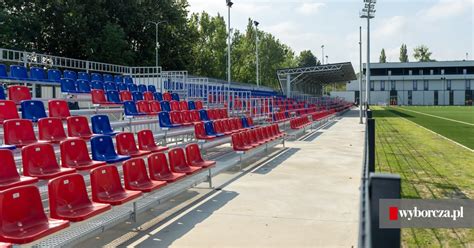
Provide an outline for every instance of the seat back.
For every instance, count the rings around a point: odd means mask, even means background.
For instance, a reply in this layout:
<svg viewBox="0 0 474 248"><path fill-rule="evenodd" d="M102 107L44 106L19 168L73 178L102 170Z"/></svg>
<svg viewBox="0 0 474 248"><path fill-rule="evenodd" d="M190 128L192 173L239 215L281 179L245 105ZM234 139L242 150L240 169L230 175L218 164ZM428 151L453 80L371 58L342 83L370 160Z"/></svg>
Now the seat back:
<svg viewBox="0 0 474 248"><path fill-rule="evenodd" d="M147 183L151 183L151 179L148 175L144 160L141 158L134 158L136 159L131 159L123 163L123 171L125 188L129 189L134 187L132 186L134 185Z"/></svg>
<svg viewBox="0 0 474 248"><path fill-rule="evenodd" d="M91 117L92 127L92 129L93 133L98 134L110 133L113 132L109 119L107 115L95 115Z"/></svg>
<svg viewBox="0 0 474 248"><path fill-rule="evenodd" d="M126 84L124 83L117 83L117 87L119 91L128 91L128 88Z"/></svg>
<svg viewBox="0 0 474 248"><path fill-rule="evenodd" d="M196 110L200 110L203 109L203 105L202 101L197 101L196 100L195 105Z"/></svg>
<svg viewBox="0 0 474 248"><path fill-rule="evenodd" d="M4 149L0 149L0 159L1 163L0 170L0 185L4 182L19 181L20 177L15 164L13 152L10 150Z"/></svg>
<svg viewBox="0 0 474 248"><path fill-rule="evenodd" d="M162 93L160 92L155 92L154 95L154 99L158 101L163 101Z"/></svg>
<svg viewBox="0 0 474 248"><path fill-rule="evenodd" d="M91 91L91 89L90 84L88 80L80 79L79 78L76 82L77 90L78 93L90 93Z"/></svg>
<svg viewBox="0 0 474 248"><path fill-rule="evenodd" d="M23 170L23 174L27 176L38 176L53 173L59 171L60 167L56 159L54 149L52 145L47 143L38 143L24 146L21 151L22 157Z"/></svg>
<svg viewBox="0 0 474 248"><path fill-rule="evenodd" d="M66 139L67 137L63 127L63 124L60 118L52 117L48 117L50 118L43 118L38 121L39 137L40 140L52 141L60 139Z"/></svg>
<svg viewBox="0 0 474 248"><path fill-rule="evenodd" d="M112 91L107 91L107 101L113 103L120 104L122 103L120 99L119 92L115 90L110 90Z"/></svg>
<svg viewBox="0 0 474 248"><path fill-rule="evenodd" d="M6 120L3 125L4 129L4 138L5 144L12 145L19 145L30 142L37 142L37 140L33 129L33 125L30 120L18 119Z"/></svg>
<svg viewBox="0 0 474 248"><path fill-rule="evenodd" d="M170 112L171 110L170 104L169 101L162 101L160 102L162 111Z"/></svg>
<svg viewBox="0 0 474 248"><path fill-rule="evenodd" d="M203 122L199 122L194 124L195 135L196 139L202 139L206 137L207 135L207 133L205 129L204 124Z"/></svg>
<svg viewBox="0 0 474 248"><path fill-rule="evenodd" d="M14 119L19 119L19 115L15 104L13 101L7 100L0 100L0 124L7 120Z"/></svg>
<svg viewBox="0 0 474 248"><path fill-rule="evenodd" d="M136 105L134 101L127 101L123 103L124 105L124 110L125 116L134 116L139 115L139 113Z"/></svg>
<svg viewBox="0 0 474 248"><path fill-rule="evenodd" d="M106 82L113 82L114 80L113 76L110 74L103 74L103 81Z"/></svg>
<svg viewBox="0 0 474 248"><path fill-rule="evenodd" d="M19 104L24 100L31 100L32 98L30 93L30 89L26 86L15 85L13 86L9 86L8 88L8 92L9 100L11 100L15 102L15 104Z"/></svg>
<svg viewBox="0 0 474 248"><path fill-rule="evenodd" d="M5 89L2 84L1 86L0 84L0 100L5 100L6 98Z"/></svg>
<svg viewBox="0 0 474 248"><path fill-rule="evenodd" d="M201 152L199 148L198 144L194 143L186 146L186 156L187 162L191 164L195 163L202 162L204 161L201 155Z"/></svg>
<svg viewBox="0 0 474 248"><path fill-rule="evenodd" d="M195 110L196 109L195 102L193 101L189 101L187 102L188 104L188 109L191 110Z"/></svg>
<svg viewBox="0 0 474 248"><path fill-rule="evenodd" d="M125 102L126 101L132 101L132 95L130 91L126 90L127 91L120 91L120 97L121 101Z"/></svg>
<svg viewBox="0 0 474 248"><path fill-rule="evenodd" d="M118 134L117 133L116 140L117 153L121 155L128 155L133 152L137 152L138 150L136 142L134 136L134 134L130 132L122 132Z"/></svg>
<svg viewBox="0 0 474 248"><path fill-rule="evenodd" d="M133 84L127 84L128 89L130 92L134 92L138 91L138 89L137 85Z"/></svg>
<svg viewBox="0 0 474 248"><path fill-rule="evenodd" d="M209 121L210 119L208 115L208 112L206 110L202 109L200 111L199 109L200 119L203 121Z"/></svg>
<svg viewBox="0 0 474 248"><path fill-rule="evenodd" d="M92 133L88 123L87 117L83 116L72 116L67 118L67 124L68 136L71 137L87 137L92 135Z"/></svg>
<svg viewBox="0 0 474 248"><path fill-rule="evenodd" d="M64 119L70 116L71 116L67 101L61 100L51 100L49 101L48 102L48 108L49 116L51 117L55 117Z"/></svg>
<svg viewBox="0 0 474 248"><path fill-rule="evenodd" d="M76 81L72 80L74 79L72 79L64 78L60 79L61 88L61 92L66 93L77 93L78 91L78 90L77 86Z"/></svg>
<svg viewBox="0 0 474 248"><path fill-rule="evenodd" d="M0 78L8 78L7 70L5 65L4 64L0 64Z"/></svg>
<svg viewBox="0 0 474 248"><path fill-rule="evenodd" d="M147 157L148 166L151 178L154 179L159 176L161 176L166 175L171 173L166 155L163 153L155 153Z"/></svg>
<svg viewBox="0 0 474 248"><path fill-rule="evenodd" d="M92 80L90 86L91 84L91 89L102 90L104 90L104 83L102 81L94 80Z"/></svg>
<svg viewBox="0 0 474 248"><path fill-rule="evenodd" d="M24 80L28 79L28 75L26 67L21 65L11 65L10 67L10 71L11 77L17 79Z"/></svg>
<svg viewBox="0 0 474 248"><path fill-rule="evenodd" d="M199 122L201 121L199 112L196 110L191 110L190 113L190 117L192 122Z"/></svg>
<svg viewBox="0 0 474 248"><path fill-rule="evenodd" d="M189 167L189 165L186 160L185 155L184 149L179 147L177 147L172 149L168 151L169 160L169 164L172 171L174 171L173 167L174 168L185 167Z"/></svg>
<svg viewBox="0 0 474 248"><path fill-rule="evenodd" d="M150 107L150 111L154 113L158 113L162 111L160 102L155 100L149 102Z"/></svg>
<svg viewBox="0 0 474 248"><path fill-rule="evenodd" d="M89 73L85 72L78 72L78 80L81 80L90 81L90 78Z"/></svg>
<svg viewBox="0 0 474 248"><path fill-rule="evenodd" d="M133 79L129 76L124 76L124 83L127 84L134 84L133 81Z"/></svg>
<svg viewBox="0 0 474 248"><path fill-rule="evenodd" d="M155 100L154 99L154 97L152 92L147 91L143 93L143 99L147 101Z"/></svg>
<svg viewBox="0 0 474 248"><path fill-rule="evenodd" d="M40 118L44 118L47 117L44 105L42 101L36 100L26 100L21 102L22 115L22 119L28 119L34 122L37 122Z"/></svg>
<svg viewBox="0 0 474 248"><path fill-rule="evenodd" d="M95 104L100 104L107 103L106 96L104 91L99 89L94 89L90 91L92 92L91 93L92 103Z"/></svg>
<svg viewBox="0 0 474 248"><path fill-rule="evenodd" d="M91 145L92 159L98 161L105 161L110 157L116 157L117 155L116 151L115 151L113 142L111 137L106 135L98 135L100 136L96 136L91 139Z"/></svg>
<svg viewBox="0 0 474 248"><path fill-rule="evenodd" d="M216 135L216 131L215 131L213 122L212 121L208 121L204 123L205 128L207 136L208 135L214 136Z"/></svg>
<svg viewBox="0 0 474 248"><path fill-rule="evenodd" d="M154 139L153 134L151 130L142 130L137 133L138 142L138 146L140 150L146 150L152 148L157 147L157 146Z"/></svg>
<svg viewBox="0 0 474 248"><path fill-rule="evenodd" d="M247 125L248 123L249 127L253 127L254 125L253 119L251 117L247 117L246 119L247 121Z"/></svg>
<svg viewBox="0 0 474 248"><path fill-rule="evenodd" d="M132 92L132 97L134 101L137 101L144 100L143 95L143 93L139 91L134 91L136 92Z"/></svg>
<svg viewBox="0 0 474 248"><path fill-rule="evenodd" d="M180 107L179 102L173 100L173 101L170 102L170 105L171 111L181 111Z"/></svg>
<svg viewBox="0 0 474 248"><path fill-rule="evenodd" d="M249 126L249 125L247 121L246 117L242 117L241 120L242 125L244 128L248 128Z"/></svg>
<svg viewBox="0 0 474 248"><path fill-rule="evenodd" d="M175 101L180 101L180 98L178 93L172 93L171 95L171 99Z"/></svg>
<svg viewBox="0 0 474 248"><path fill-rule="evenodd" d="M114 78L114 82L119 83L123 83L123 76L121 75L115 75Z"/></svg>
<svg viewBox="0 0 474 248"><path fill-rule="evenodd" d="M138 110L140 113L149 114L153 111L150 110L150 105L148 101L137 101L136 103Z"/></svg>
<svg viewBox="0 0 474 248"><path fill-rule="evenodd" d="M143 84L139 84L141 85L138 85L138 91L143 93L147 91L147 86Z"/></svg>
<svg viewBox="0 0 474 248"><path fill-rule="evenodd" d="M31 67L30 70L30 78L39 81L45 81L46 79L46 74L43 68L35 67Z"/></svg>
<svg viewBox="0 0 474 248"><path fill-rule="evenodd" d="M91 81L99 81L103 82L103 79L101 74L99 73L91 73Z"/></svg>
<svg viewBox="0 0 474 248"><path fill-rule="evenodd" d="M118 90L117 86L115 82L106 81L104 84L104 87L106 91L116 91Z"/></svg>
<svg viewBox="0 0 474 248"><path fill-rule="evenodd" d="M171 121L172 124L183 124L183 122L181 112L176 111L172 111L170 112L169 113L169 114Z"/></svg>
<svg viewBox="0 0 474 248"><path fill-rule="evenodd" d="M110 195L119 194L125 192L120 180L120 176L116 166L111 165L109 166L103 166L92 170L90 176L91 180L92 196L93 201L97 202L104 198L108 198Z"/></svg>
<svg viewBox="0 0 474 248"><path fill-rule="evenodd" d="M171 96L171 93L167 92L166 92L164 93L163 94L163 100L165 101L169 101L173 100Z"/></svg>
<svg viewBox="0 0 474 248"><path fill-rule="evenodd" d="M191 123L193 122L191 118L191 114L190 111L186 110L182 111L181 112L181 116L183 123Z"/></svg>
<svg viewBox="0 0 474 248"><path fill-rule="evenodd" d="M61 165L69 167L75 167L81 164L84 164L92 161L89 155L88 149L85 141L79 138L73 138L60 142Z"/></svg>
<svg viewBox="0 0 474 248"><path fill-rule="evenodd" d="M235 149L240 149L244 147L242 146L244 146L241 138L241 134L240 133L236 133L231 136L232 147Z"/></svg>
<svg viewBox="0 0 474 248"><path fill-rule="evenodd" d="M77 80L77 76L76 72L68 70L64 70L63 73L63 77L66 78L71 79L75 81Z"/></svg>
<svg viewBox="0 0 474 248"><path fill-rule="evenodd" d="M156 91L156 87L153 85L148 85L147 88L149 92L155 93Z"/></svg>
<svg viewBox="0 0 474 248"><path fill-rule="evenodd" d="M216 109L208 109L207 112L208 118L211 120L215 120L219 119L219 118L216 112ZM202 109L201 111L203 111ZM206 111L205 109L204 111Z"/></svg>
<svg viewBox="0 0 474 248"><path fill-rule="evenodd" d="M171 127L172 125L169 113L163 111L159 113L159 121L160 127Z"/></svg>

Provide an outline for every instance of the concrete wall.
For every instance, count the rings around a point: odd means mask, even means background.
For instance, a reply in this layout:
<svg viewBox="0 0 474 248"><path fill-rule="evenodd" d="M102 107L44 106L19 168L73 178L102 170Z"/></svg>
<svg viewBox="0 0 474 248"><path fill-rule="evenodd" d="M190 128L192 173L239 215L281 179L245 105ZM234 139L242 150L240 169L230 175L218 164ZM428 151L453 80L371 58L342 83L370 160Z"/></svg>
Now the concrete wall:
<svg viewBox="0 0 474 248"><path fill-rule="evenodd" d="M423 98L424 100L424 91L413 91L412 96L413 97L412 102L413 105L424 105Z"/></svg>
<svg viewBox="0 0 474 248"><path fill-rule="evenodd" d="M456 89L453 93L454 99L454 105L465 105L465 91L456 91Z"/></svg>
<svg viewBox="0 0 474 248"><path fill-rule="evenodd" d="M424 91L424 105L434 105L434 91Z"/></svg>

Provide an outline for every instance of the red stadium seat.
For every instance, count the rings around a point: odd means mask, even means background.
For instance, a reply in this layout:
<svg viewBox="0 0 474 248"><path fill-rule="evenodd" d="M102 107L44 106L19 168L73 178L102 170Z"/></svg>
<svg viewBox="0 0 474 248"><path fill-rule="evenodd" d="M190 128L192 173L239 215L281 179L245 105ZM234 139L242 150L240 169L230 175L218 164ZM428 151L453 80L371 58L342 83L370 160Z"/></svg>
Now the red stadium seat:
<svg viewBox="0 0 474 248"><path fill-rule="evenodd" d="M146 101L150 101L154 100L154 97L153 92L151 92L147 91L143 93L144 100Z"/></svg>
<svg viewBox="0 0 474 248"><path fill-rule="evenodd" d="M0 190L6 189L23 185L34 184L39 180L37 178L21 176L19 174L16 167L12 151L4 149L0 149L0 164L1 162L0 171Z"/></svg>
<svg viewBox="0 0 474 248"><path fill-rule="evenodd" d="M60 118L43 118L38 121L39 137L39 139L45 141L53 143L59 143L67 139L67 137L63 127L63 124Z"/></svg>
<svg viewBox="0 0 474 248"><path fill-rule="evenodd" d="M150 174L150 178L153 180L165 181L169 183L172 182L176 181L186 176L186 173L177 173L173 172L170 170L166 156L164 153L156 153L151 155L149 155L147 160L148 162L148 166Z"/></svg>
<svg viewBox="0 0 474 248"><path fill-rule="evenodd" d="M66 118L71 116L67 101L61 100L51 100L49 101L48 102L48 107L49 117L55 117L66 120Z"/></svg>
<svg viewBox="0 0 474 248"><path fill-rule="evenodd" d="M188 102L186 101L180 101L179 104L180 108L182 111L186 110L190 110L188 108Z"/></svg>
<svg viewBox="0 0 474 248"><path fill-rule="evenodd" d="M140 150L152 152L153 153L158 152L162 152L168 150L168 147L160 146L156 144L152 133L151 130L142 130L137 133L138 142L138 146Z"/></svg>
<svg viewBox="0 0 474 248"><path fill-rule="evenodd" d="M61 161L62 167L73 168L79 170L89 170L97 167L106 165L106 162L99 161L95 161L91 160L87 147L86 143L83 139L77 138L73 138L68 140L61 142L60 146L61 156Z"/></svg>
<svg viewBox="0 0 474 248"><path fill-rule="evenodd" d="M154 113L158 113L162 111L160 102L155 100L151 101L149 101L150 109L151 112Z"/></svg>
<svg viewBox="0 0 474 248"><path fill-rule="evenodd" d="M14 104L19 104L24 100L31 100L32 98L31 94L30 93L30 89L26 86L14 85L16 86L9 86L8 88L8 92L9 100L10 100L16 103Z"/></svg>
<svg viewBox="0 0 474 248"><path fill-rule="evenodd" d="M3 124L4 121L12 119L17 119L21 118L19 116L15 102L8 100L0 100L0 124Z"/></svg>
<svg viewBox="0 0 474 248"><path fill-rule="evenodd" d="M190 121L194 123L201 122L200 115L199 116L199 111L195 110L192 110L188 113L190 113Z"/></svg>
<svg viewBox="0 0 474 248"><path fill-rule="evenodd" d="M22 244L29 243L65 228L69 226L69 222L64 220L49 219L44 212L40 193L37 187L32 185L28 185L9 189L0 192L0 215L2 220L0 223L0 240L17 244Z"/></svg>
<svg viewBox="0 0 474 248"><path fill-rule="evenodd" d="M94 90L91 90L92 103L95 104L108 104L108 102L106 98L105 92L102 90L96 89L92 89Z"/></svg>
<svg viewBox="0 0 474 248"><path fill-rule="evenodd" d="M136 103L138 111L141 113L143 113L149 115L158 115L158 112L152 112L151 108L150 107L150 102L148 101L137 101Z"/></svg>
<svg viewBox="0 0 474 248"><path fill-rule="evenodd" d="M93 135L88 122L87 117L83 116L73 116L67 118L67 122L68 136L71 137L75 137L84 139L89 140Z"/></svg>
<svg viewBox="0 0 474 248"><path fill-rule="evenodd" d="M204 124L203 122L199 122L194 124L195 136L197 140L212 140L216 138L216 136L214 135L207 135L207 134L205 130Z"/></svg>
<svg viewBox="0 0 474 248"><path fill-rule="evenodd" d="M111 209L110 204L92 203L89 198L83 176L75 173L76 174L65 175L49 181L48 186L50 217L57 219L62 219L76 222L84 220L92 217Z"/></svg>
<svg viewBox="0 0 474 248"><path fill-rule="evenodd" d="M117 133L116 139L117 153L120 155L127 155L133 157L138 157L147 155L151 153L150 151L139 150L137 147L136 141L135 141L133 133L129 132L122 132L118 134Z"/></svg>
<svg viewBox="0 0 474 248"><path fill-rule="evenodd" d="M170 168L172 172L181 173L192 174L202 169L203 168L189 166L189 165L186 160L184 151L183 149L178 147L179 148L174 148L170 150L168 154L169 156L169 162Z"/></svg>
<svg viewBox="0 0 474 248"><path fill-rule="evenodd" d="M152 181L148 175L145 164L143 159L139 158L135 158L137 159L132 159L127 161L123 164L123 168L124 180L125 188L129 190L135 190L145 192L150 192L162 187L166 185L166 181Z"/></svg>
<svg viewBox="0 0 474 248"><path fill-rule="evenodd" d="M8 145L14 145L18 147L22 147L31 144L37 143L38 141L35 135L32 122L30 120L20 119L9 120L5 121L3 125L4 129L4 143Z"/></svg>
<svg viewBox="0 0 474 248"><path fill-rule="evenodd" d="M177 101L170 101L170 105L171 111L181 111L179 102Z"/></svg>
<svg viewBox="0 0 474 248"><path fill-rule="evenodd" d="M143 194L139 191L133 191L125 190L122 185L120 180L120 176L118 172L117 167L111 165L97 168L91 171L91 176L92 198L94 202L107 203L113 205L119 205L139 197Z"/></svg>
<svg viewBox="0 0 474 248"><path fill-rule="evenodd" d="M22 156L23 170L23 174L26 176L36 177L40 179L45 179L45 180L53 178L67 174L74 173L76 169L66 168L61 168L58 163L56 159L54 149L52 145L44 143L42 144L34 144L23 147L21 152Z"/></svg>
<svg viewBox="0 0 474 248"><path fill-rule="evenodd" d="M203 160L199 147L197 144L190 144L186 146L186 158L190 166L206 168L212 166L213 166L217 163L214 161L207 161Z"/></svg>
<svg viewBox="0 0 474 248"><path fill-rule="evenodd" d="M133 94L129 91L120 91L120 98L122 102L128 101L132 101L133 100L132 95Z"/></svg>
<svg viewBox="0 0 474 248"><path fill-rule="evenodd" d="M252 146L244 144L242 137L242 133L236 133L231 136L232 142L232 144L233 150L238 151L247 151L253 148Z"/></svg>
<svg viewBox="0 0 474 248"><path fill-rule="evenodd" d="M182 113L178 111L172 111L168 113L170 114L171 122L173 124L178 124L184 126L188 126L194 124L192 123L183 121Z"/></svg>
<svg viewBox="0 0 474 248"><path fill-rule="evenodd" d="M196 110L200 110L203 109L203 105L202 101L195 101Z"/></svg>
<svg viewBox="0 0 474 248"><path fill-rule="evenodd" d="M172 101L172 98L171 93L167 92L166 92L162 94L164 102L165 101Z"/></svg>

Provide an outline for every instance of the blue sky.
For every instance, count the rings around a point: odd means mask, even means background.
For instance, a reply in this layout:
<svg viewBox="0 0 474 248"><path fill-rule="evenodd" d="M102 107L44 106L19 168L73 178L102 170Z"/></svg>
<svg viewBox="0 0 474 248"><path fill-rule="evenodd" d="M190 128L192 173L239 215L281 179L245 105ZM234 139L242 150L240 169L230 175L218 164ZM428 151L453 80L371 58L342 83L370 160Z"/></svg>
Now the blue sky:
<svg viewBox="0 0 474 248"><path fill-rule="evenodd" d="M362 26L364 47L362 51L365 55L366 25L366 19L359 19L359 12L363 5L363 0L313 0L233 0L234 4L232 9L231 24L239 30L245 30L248 17L258 20L261 24L259 28L271 33L298 52L309 49L319 58L321 54L321 45L325 44L325 55L329 55L329 63L336 62L351 61L356 69L358 68L359 60L358 42L359 38L359 26ZM408 48L410 61L414 60L412 56L413 48L421 44L427 45L433 53L432 58L439 60L465 60L467 51L470 60L474 59L474 0L378 0L376 7L376 18L371 20L371 61L378 61L381 49L385 48L388 62L398 62L400 44L406 43ZM227 12L225 0L188 0L190 4L190 11L195 12L205 11L213 15L224 14L227 21Z"/></svg>

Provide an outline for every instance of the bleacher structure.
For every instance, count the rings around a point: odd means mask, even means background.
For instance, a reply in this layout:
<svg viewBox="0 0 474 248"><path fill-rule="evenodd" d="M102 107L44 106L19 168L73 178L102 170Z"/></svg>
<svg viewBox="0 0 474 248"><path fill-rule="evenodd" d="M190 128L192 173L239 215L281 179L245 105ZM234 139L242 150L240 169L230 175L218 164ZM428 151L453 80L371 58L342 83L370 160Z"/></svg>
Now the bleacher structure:
<svg viewBox="0 0 474 248"><path fill-rule="evenodd" d="M202 182L208 182L212 188L212 177L239 164L244 160L284 142L288 138L302 133L307 128L318 126L350 108L352 104L336 99L326 98L322 101L297 101L266 88L259 88L238 84L233 85L206 78L191 77L184 71L167 72L155 67L129 67L5 49L0 49L0 137L3 143L0 148L0 214L2 221L0 228L1 247L13 244L27 244L37 247L70 246L123 222L169 199ZM225 159L210 161L202 155L205 151L219 146L231 146Z"/></svg>

